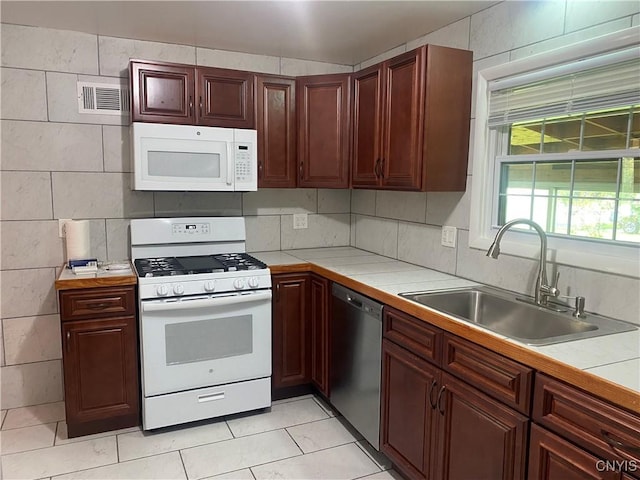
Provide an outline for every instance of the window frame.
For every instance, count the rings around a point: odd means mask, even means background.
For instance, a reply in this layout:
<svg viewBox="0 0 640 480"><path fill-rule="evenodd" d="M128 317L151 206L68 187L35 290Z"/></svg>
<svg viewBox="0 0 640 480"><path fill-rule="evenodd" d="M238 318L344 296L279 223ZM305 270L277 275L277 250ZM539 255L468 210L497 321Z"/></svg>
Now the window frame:
<svg viewBox="0 0 640 480"><path fill-rule="evenodd" d="M495 225L499 183L496 169L500 166L496 160L497 142L503 141L502 135L488 126L488 116L489 82L560 65L584 58L639 45L640 27L632 27L620 31L515 61L479 71L476 80L476 101L475 134L473 139L470 219L469 228L469 247L487 250L494 239L498 229ZM557 263L636 278L640 278L640 246L623 244L607 243L597 240L549 235L548 260ZM501 243L501 252L527 258L537 259L539 252L539 238L532 232L509 230ZM633 148L634 156L638 155L638 150Z"/></svg>

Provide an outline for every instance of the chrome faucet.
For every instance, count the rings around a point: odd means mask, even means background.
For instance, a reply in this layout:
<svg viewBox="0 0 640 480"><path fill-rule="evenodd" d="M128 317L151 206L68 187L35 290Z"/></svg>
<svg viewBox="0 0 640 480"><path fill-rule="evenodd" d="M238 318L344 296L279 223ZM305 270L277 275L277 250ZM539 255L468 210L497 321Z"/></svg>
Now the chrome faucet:
<svg viewBox="0 0 640 480"><path fill-rule="evenodd" d="M497 233L494 241L488 250L486 255L496 260L501 252L499 246L502 238L506 231L516 224L525 224L531 226L538 234L540 238L540 255L534 295L534 303L541 306L547 306L550 297L556 297L560 294L557 285L558 278L556 275L556 285L548 285L546 267L547 245L547 238L543 229L536 223L527 219L514 219L504 224Z"/></svg>

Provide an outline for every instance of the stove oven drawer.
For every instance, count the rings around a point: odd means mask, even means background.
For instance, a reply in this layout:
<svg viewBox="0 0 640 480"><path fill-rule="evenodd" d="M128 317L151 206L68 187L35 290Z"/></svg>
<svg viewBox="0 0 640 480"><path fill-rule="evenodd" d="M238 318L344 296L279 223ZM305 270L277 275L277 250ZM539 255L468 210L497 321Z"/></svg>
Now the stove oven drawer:
<svg viewBox="0 0 640 480"><path fill-rule="evenodd" d="M271 405L271 382L270 377L175 393L156 396L143 399L143 426L144 430L156 429L161 427L221 416L268 407Z"/></svg>
<svg viewBox="0 0 640 480"><path fill-rule="evenodd" d="M135 315L136 307L135 290L130 287L107 287L103 288L96 288L72 290L62 290L59 294L61 317L62 321L86 319L119 316L124 316Z"/></svg>

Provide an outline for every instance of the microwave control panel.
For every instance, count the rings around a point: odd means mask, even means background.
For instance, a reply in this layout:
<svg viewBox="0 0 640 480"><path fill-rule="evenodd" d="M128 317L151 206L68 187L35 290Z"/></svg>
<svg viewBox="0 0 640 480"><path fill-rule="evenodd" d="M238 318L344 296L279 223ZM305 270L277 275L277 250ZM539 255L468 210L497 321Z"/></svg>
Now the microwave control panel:
<svg viewBox="0 0 640 480"><path fill-rule="evenodd" d="M253 185L257 181L256 176L256 154L254 151L254 145L247 143L235 143L235 156L234 160L235 170L235 178L236 190L243 190L243 186Z"/></svg>

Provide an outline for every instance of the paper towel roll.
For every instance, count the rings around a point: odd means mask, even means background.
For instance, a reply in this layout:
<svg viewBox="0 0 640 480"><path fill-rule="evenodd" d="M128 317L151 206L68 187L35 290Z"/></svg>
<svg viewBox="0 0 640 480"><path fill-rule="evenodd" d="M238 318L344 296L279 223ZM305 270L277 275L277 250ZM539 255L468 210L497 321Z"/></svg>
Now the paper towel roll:
<svg viewBox="0 0 640 480"><path fill-rule="evenodd" d="M65 223L66 250L67 260L73 260L86 259L90 258L90 234L89 221L85 220L77 221L71 221Z"/></svg>

